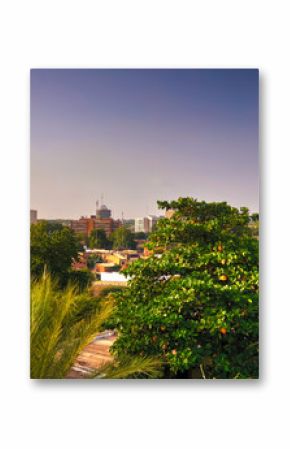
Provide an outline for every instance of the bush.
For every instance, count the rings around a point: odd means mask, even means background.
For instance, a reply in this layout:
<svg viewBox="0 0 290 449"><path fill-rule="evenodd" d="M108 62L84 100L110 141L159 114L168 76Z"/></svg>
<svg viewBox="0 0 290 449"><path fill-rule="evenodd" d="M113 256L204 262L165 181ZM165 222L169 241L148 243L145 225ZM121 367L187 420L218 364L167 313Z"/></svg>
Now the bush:
<svg viewBox="0 0 290 449"><path fill-rule="evenodd" d="M67 276L63 276L62 282L60 283L60 287L64 287L69 284L74 284L75 286L80 292L88 288L95 278L94 275L88 270L84 269L82 270L71 270L67 272Z"/></svg>
<svg viewBox="0 0 290 449"><path fill-rule="evenodd" d="M102 257L97 255L90 255L87 260L87 266L90 270L95 268L96 263L102 263L103 261Z"/></svg>

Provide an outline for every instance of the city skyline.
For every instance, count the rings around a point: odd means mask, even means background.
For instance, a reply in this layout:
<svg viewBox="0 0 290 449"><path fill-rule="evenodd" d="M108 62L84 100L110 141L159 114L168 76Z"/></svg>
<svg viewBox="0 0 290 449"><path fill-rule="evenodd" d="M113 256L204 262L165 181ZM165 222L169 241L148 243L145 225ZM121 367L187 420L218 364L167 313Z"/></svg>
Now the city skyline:
<svg viewBox="0 0 290 449"><path fill-rule="evenodd" d="M190 196L207 201L225 201L236 207L247 206L252 212L259 211L258 142L258 71L253 69L215 69L195 70L187 69L102 70L92 69L33 69L31 76L31 209L37 209L39 218L55 219L60 218L76 219L83 215L94 214L96 201L104 195L104 202L113 212L114 218L130 218L161 214L156 205L157 200L172 200L182 196Z"/></svg>

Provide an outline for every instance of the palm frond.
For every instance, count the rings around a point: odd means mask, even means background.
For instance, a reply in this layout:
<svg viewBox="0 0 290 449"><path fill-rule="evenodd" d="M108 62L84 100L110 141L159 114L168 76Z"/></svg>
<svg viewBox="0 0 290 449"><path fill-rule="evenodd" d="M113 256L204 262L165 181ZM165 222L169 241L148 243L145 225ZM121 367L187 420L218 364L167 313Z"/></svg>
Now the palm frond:
<svg viewBox="0 0 290 449"><path fill-rule="evenodd" d="M103 325L113 313L114 302L110 295L96 303L96 298L90 297L89 293L78 294L76 289L72 284L64 290L59 290L49 274L45 274L41 280L32 282L31 291L31 378L47 378L56 379L65 378L83 348L91 342L100 331ZM116 379L135 378L158 378L161 374L161 363L157 358L133 357L129 356L106 364L93 373L91 377Z"/></svg>
<svg viewBox="0 0 290 449"><path fill-rule="evenodd" d="M56 285L48 274L45 274L41 280L32 283L31 290L31 378L64 378L80 352L98 333L105 320L107 320L111 314L114 306L108 301L101 301L98 306L94 308L82 317L78 315L84 301L89 301L88 295L78 295L75 287L71 285L65 291L58 290Z"/></svg>
<svg viewBox="0 0 290 449"><path fill-rule="evenodd" d="M91 377L98 378L117 379L140 378L159 378L162 374L162 366L160 360L155 358L149 357L131 356L133 357L128 356L121 359L118 359L112 362L105 364L93 373Z"/></svg>

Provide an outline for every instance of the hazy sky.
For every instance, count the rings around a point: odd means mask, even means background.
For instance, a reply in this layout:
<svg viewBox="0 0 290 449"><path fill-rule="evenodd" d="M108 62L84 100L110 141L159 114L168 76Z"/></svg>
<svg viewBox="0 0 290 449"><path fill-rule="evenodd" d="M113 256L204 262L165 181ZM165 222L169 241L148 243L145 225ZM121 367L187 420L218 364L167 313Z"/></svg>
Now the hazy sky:
<svg viewBox="0 0 290 449"><path fill-rule="evenodd" d="M235 206L248 206L253 212L258 210L258 70L135 70L33 69L31 73L31 208L37 209L39 218L74 218L95 213L95 201L103 194L105 204L113 210L114 217L119 218L123 210L125 219L157 212L156 201L176 199L180 196L190 196L209 201L226 201Z"/></svg>

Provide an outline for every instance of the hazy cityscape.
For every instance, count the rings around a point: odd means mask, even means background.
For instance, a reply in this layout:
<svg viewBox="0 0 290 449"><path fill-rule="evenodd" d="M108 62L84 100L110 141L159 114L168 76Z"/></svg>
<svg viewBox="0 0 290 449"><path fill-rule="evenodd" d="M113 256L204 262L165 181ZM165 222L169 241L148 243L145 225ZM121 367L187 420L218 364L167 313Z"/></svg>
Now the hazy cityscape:
<svg viewBox="0 0 290 449"><path fill-rule="evenodd" d="M82 216L77 220L73 220L66 218L51 219L47 221L61 223L68 226L76 232L88 235L92 229L104 229L107 235L109 235L117 228L124 225L132 231L136 233L141 232L148 233L152 231L158 220L163 216L147 215L143 217L129 218L122 217L122 219L114 219L112 216L112 210L108 208L105 204L99 204L98 200L96 203L96 211L95 215L90 215ZM37 222L38 218L37 210L30 209L30 223L32 224Z"/></svg>
<svg viewBox="0 0 290 449"><path fill-rule="evenodd" d="M84 246L84 251L79 252L79 260L72 263L73 270L88 269L88 258L93 255L100 257L99 263L92 266L91 270L93 274L99 273L99 277L100 281L105 281L113 285L117 282L127 282L126 277L118 274L117 273L131 262L141 257L146 257L148 254L144 245L148 236L155 228L159 219L170 216L170 210L163 216L148 215L143 217L138 217L134 219L113 219L112 212L106 205L96 200L96 210L94 215L83 216L76 220L63 219L49 220L38 220L36 210L30 210L30 224L36 224L37 222L46 221L49 223L60 224L69 228L78 235L79 235ZM100 230L105 232L107 238L110 238L114 231L120 228L125 228L133 234L136 242L132 244L134 248L118 248L117 251L103 247L97 248L89 248L89 238L93 230Z"/></svg>

